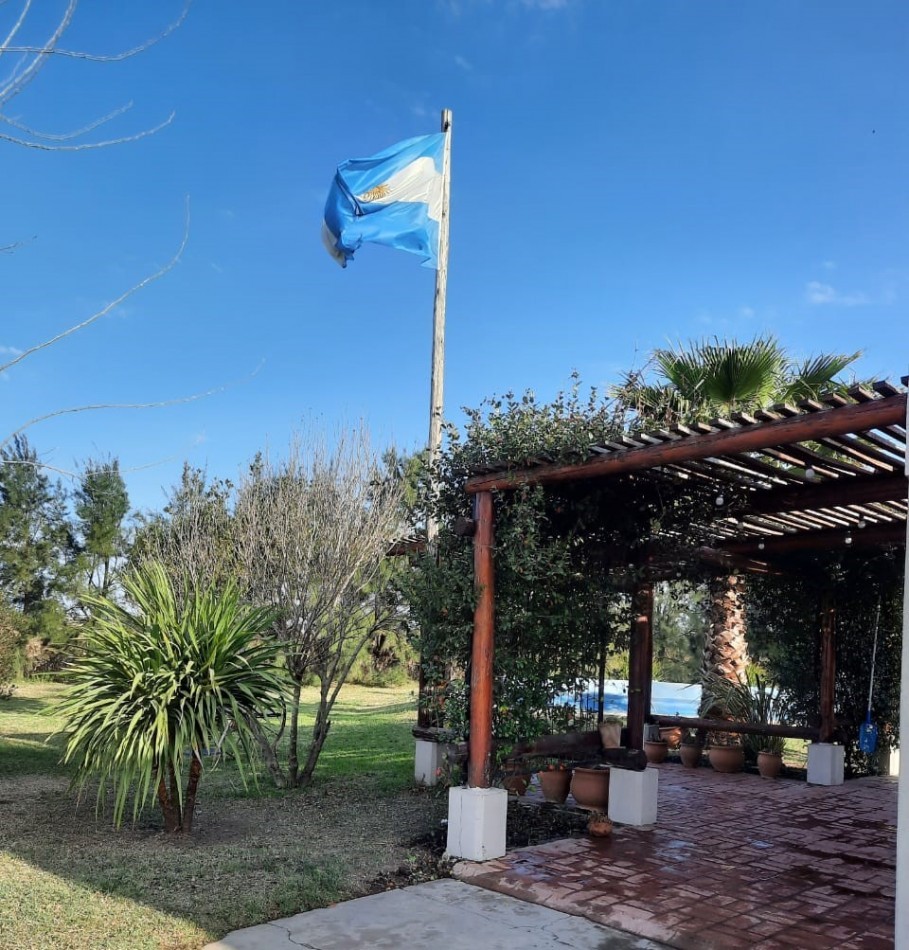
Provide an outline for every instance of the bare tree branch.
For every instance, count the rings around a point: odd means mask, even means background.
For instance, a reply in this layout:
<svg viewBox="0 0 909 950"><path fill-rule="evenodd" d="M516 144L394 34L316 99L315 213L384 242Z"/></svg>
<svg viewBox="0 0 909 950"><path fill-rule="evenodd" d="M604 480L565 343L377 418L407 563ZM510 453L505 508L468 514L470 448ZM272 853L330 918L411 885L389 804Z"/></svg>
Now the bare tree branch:
<svg viewBox="0 0 909 950"><path fill-rule="evenodd" d="M27 348L12 360L0 366L0 374L21 362L38 351L48 348L66 337L84 329L108 314L118 306L138 292L161 278L174 268L179 261L188 242L190 221L189 199L187 198L185 223L183 236L177 251L166 264L131 287L115 299L84 320L67 328L53 337Z"/></svg>
<svg viewBox="0 0 909 950"><path fill-rule="evenodd" d="M212 388L202 392L164 400L140 403L107 403L87 404L71 407L57 409L35 417L25 422L0 442L0 449L7 444L18 435L34 425L59 416L91 411L123 409L146 409L161 408L194 402L223 392L242 382L247 381L257 375L265 361L261 361L255 370L242 380Z"/></svg>
<svg viewBox="0 0 909 950"><path fill-rule="evenodd" d="M25 0L18 16L0 46L0 59L5 55L17 56L18 60L8 75L0 81L0 108L5 106L32 82L52 57L65 58L108 64L127 60L149 49L178 29L187 17L191 0L186 0L178 18L158 34L129 49L113 54L96 54L85 51L62 48L58 45L71 24L79 1L68 0L68 4L47 41L39 45L15 43L16 39L26 23L34 0ZM87 134L131 108L131 103L76 130L66 133L49 133L34 129L8 116L0 114L0 120L21 132L25 137L0 132L0 140L24 147L46 150L74 151L104 147L135 141L156 133L172 122L174 114L152 127L133 134L115 137L99 142L86 142L75 145L59 144Z"/></svg>

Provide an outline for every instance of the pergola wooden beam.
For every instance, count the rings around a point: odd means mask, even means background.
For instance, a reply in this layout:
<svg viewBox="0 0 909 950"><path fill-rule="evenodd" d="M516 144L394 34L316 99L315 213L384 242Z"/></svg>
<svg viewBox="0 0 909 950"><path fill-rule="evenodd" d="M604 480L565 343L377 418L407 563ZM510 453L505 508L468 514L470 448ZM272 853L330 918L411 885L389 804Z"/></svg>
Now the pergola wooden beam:
<svg viewBox="0 0 909 950"><path fill-rule="evenodd" d="M883 546L888 544L901 545L905 543L906 525L904 521L895 521L888 524L870 525L864 528L843 528L807 531L778 537L753 538L748 540L724 542L718 547L726 552L759 558L805 550L828 550L847 546L845 541L847 534L851 537L853 547ZM765 547L759 548L761 542Z"/></svg>
<svg viewBox="0 0 909 950"><path fill-rule="evenodd" d="M752 451L900 424L905 423L907 395L898 395L781 419L747 427L740 427L619 451L578 464L556 464L521 470L476 476L468 480L466 488L469 493L493 490L509 490L525 484L546 484L572 481L648 469L662 465Z"/></svg>
<svg viewBox="0 0 909 950"><path fill-rule="evenodd" d="M847 482L837 480L814 486L799 488L772 489L755 494L748 506L750 511L770 514L789 511L812 510L882 501L904 500L906 493L906 479L903 474L891 475L877 475L853 479Z"/></svg>

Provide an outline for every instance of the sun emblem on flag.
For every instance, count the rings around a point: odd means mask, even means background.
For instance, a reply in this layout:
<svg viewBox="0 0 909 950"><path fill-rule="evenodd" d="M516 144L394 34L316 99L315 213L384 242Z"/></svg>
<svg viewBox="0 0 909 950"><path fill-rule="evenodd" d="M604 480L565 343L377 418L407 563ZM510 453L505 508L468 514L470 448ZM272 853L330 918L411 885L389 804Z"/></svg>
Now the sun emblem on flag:
<svg viewBox="0 0 909 950"><path fill-rule="evenodd" d="M358 196L359 201L366 203L377 201L389 196L390 191L388 184L381 184Z"/></svg>

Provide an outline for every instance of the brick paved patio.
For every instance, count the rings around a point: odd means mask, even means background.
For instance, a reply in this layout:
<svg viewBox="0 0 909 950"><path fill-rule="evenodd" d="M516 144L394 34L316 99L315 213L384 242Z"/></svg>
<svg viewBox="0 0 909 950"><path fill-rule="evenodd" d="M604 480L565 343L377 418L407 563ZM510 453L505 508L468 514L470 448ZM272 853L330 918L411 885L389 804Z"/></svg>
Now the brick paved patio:
<svg viewBox="0 0 909 950"><path fill-rule="evenodd" d="M660 769L659 818L654 829L618 828L605 840L569 839L511 852L502 859L481 864L462 862L455 867L456 878L688 950L746 947L853 948L889 948L893 943L897 780L871 777L828 788L787 780L769 781L750 774L720 775L707 768L690 770L666 763Z"/></svg>

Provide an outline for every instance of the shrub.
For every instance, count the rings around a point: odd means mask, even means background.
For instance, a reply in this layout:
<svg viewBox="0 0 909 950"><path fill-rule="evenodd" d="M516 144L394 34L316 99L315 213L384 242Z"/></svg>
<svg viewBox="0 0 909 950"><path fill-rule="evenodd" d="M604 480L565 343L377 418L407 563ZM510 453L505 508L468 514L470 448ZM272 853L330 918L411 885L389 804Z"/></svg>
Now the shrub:
<svg viewBox="0 0 909 950"><path fill-rule="evenodd" d="M190 833L204 750L220 744L241 763L253 750L253 719L275 712L281 703L281 683L274 666L274 647L260 639L275 619L270 611L241 605L236 587L176 590L160 564L148 561L123 583L130 609L103 597L89 597L94 620L83 639L82 652L66 676L73 686L62 707L69 736L63 761L75 763L78 781L100 777L99 802L108 781L114 788L114 823L121 822L130 790L135 792L133 814L155 795L163 812L166 831Z"/></svg>

